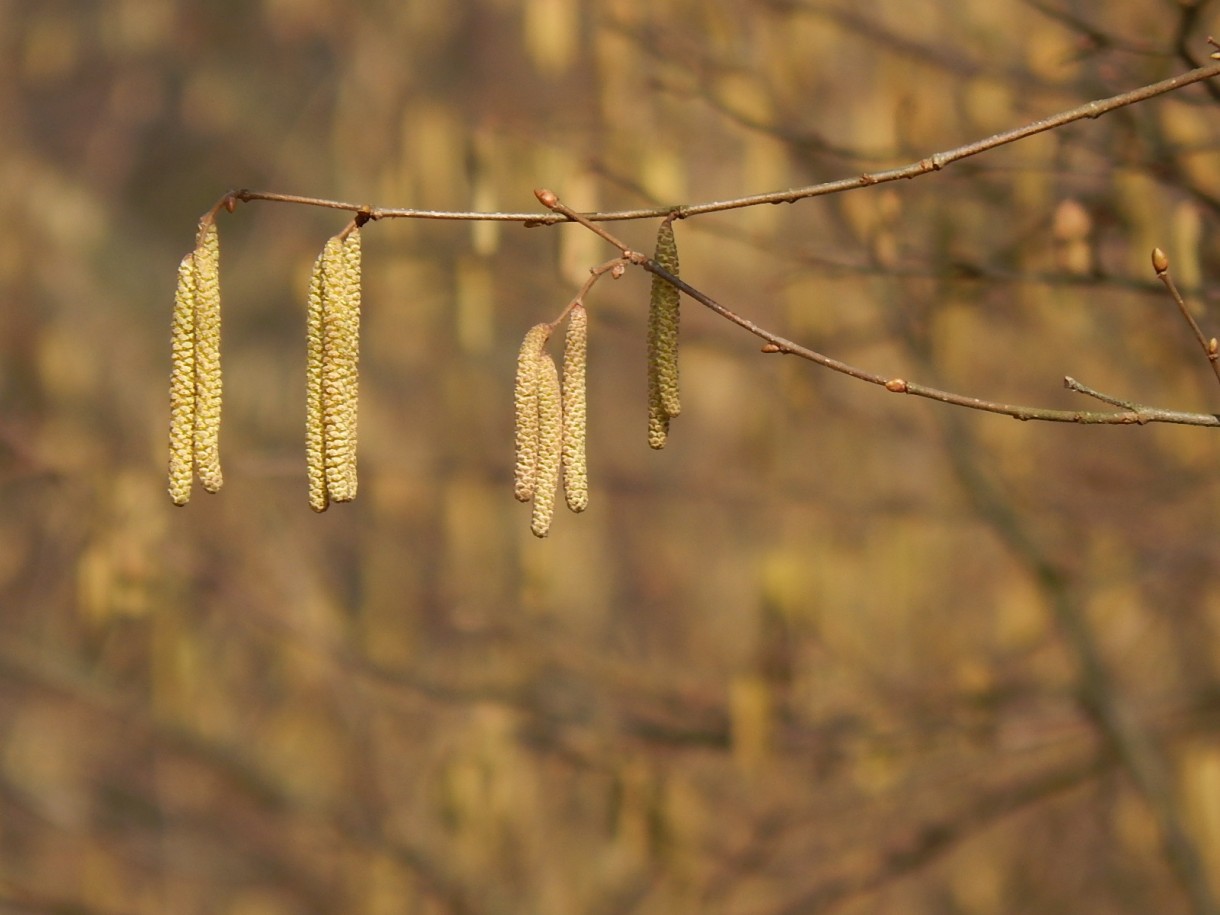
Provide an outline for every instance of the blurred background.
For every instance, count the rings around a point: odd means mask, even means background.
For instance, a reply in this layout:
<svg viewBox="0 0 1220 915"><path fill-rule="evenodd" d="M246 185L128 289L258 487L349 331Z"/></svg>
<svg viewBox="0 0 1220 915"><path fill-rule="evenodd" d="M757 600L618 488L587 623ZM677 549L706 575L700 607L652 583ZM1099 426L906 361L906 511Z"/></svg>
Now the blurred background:
<svg viewBox="0 0 1220 915"><path fill-rule="evenodd" d="M304 456L305 296L310 262L347 216L310 207L255 202L219 216L224 317L224 491L173 509L165 489L170 314L177 261L192 246L197 219L230 188L245 187L391 206L533 211L540 184L581 210L723 199L881 170L1186 70L1206 59L1216 4L1162 0L936 0L863 4L830 0L463 0L459 2L0 1L0 213L11 230L0 252L0 911L17 913L725 913L1203 913L1209 876L1220 872L1219 444L1208 429L1029 424L885 393L794 359L759 354L759 341L690 302L683 315L683 410L662 453L646 447L645 273L601 281L590 298L590 508L537 541L511 492L513 368L527 327L554 317L609 248L580 227L392 220L366 228L359 500L316 517L307 507ZM990 399L1085 410L1103 406L1061 389L1065 373L1120 398L1193 411L1216 409L1215 379L1147 259L1161 245L1208 335L1220 332L1220 83L1197 86L974 158L914 181L678 223L683 277L771 330L865 368ZM614 224L629 244L650 251L657 221Z"/></svg>

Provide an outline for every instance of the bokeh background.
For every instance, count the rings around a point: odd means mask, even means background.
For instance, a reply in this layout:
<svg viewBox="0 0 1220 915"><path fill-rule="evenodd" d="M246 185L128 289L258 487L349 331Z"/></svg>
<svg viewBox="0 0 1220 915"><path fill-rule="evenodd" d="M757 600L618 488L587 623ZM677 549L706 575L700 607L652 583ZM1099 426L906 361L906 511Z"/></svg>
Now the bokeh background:
<svg viewBox="0 0 1220 915"><path fill-rule="evenodd" d="M331 210L257 202L220 215L225 367L224 491L173 509L165 488L169 320L177 260L192 246L196 222L229 188L246 187L392 206L531 211L541 184L581 209L698 203L883 169L1186 70L1205 57L1216 6L1203 0L934 0L861 4L826 0L472 0L354 4L325 0L7 0L0 18L0 400L0 911L19 913L539 913L1179 913L1208 911L1205 883L1220 871L1220 445L1209 429L1029 424L902 397L760 349L758 341L691 303L683 315L684 410L663 453L646 447L644 273L601 282L589 299L591 508L536 540L511 492L511 396L516 347L528 326L554 316L609 248L579 227L393 220L366 228L359 499L316 517L307 507L304 462L305 291L311 259L347 218ZM916 180L783 206L734 211L677 225L684 277L769 329L866 368L990 399L1088 410L1102 406L1061 388L1065 373L1117 397L1186 410L1215 410L1216 380L1147 261L1160 244L1208 334L1220 333L1220 84L1189 89L989 153ZM615 224L630 244L649 251L656 221Z"/></svg>

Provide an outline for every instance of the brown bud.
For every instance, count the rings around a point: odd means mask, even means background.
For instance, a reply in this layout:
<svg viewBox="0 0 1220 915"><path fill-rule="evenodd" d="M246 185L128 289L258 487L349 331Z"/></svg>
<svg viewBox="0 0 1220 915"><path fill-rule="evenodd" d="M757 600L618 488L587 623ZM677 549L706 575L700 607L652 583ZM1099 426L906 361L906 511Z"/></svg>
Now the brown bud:
<svg viewBox="0 0 1220 915"><path fill-rule="evenodd" d="M1169 268L1169 261L1167 256L1163 250L1158 247L1153 249L1151 256L1152 265L1158 276L1163 275Z"/></svg>
<svg viewBox="0 0 1220 915"><path fill-rule="evenodd" d="M775 343L768 342L761 347L761 352L766 353L777 353L781 351L781 348Z"/></svg>
<svg viewBox="0 0 1220 915"><path fill-rule="evenodd" d="M557 196L550 190L543 188L539 188L534 191L537 200L549 209L554 208L558 202Z"/></svg>
<svg viewBox="0 0 1220 915"><path fill-rule="evenodd" d="M907 382L900 378L894 378L889 380L885 383L885 387L889 392L903 393L907 392L908 388Z"/></svg>

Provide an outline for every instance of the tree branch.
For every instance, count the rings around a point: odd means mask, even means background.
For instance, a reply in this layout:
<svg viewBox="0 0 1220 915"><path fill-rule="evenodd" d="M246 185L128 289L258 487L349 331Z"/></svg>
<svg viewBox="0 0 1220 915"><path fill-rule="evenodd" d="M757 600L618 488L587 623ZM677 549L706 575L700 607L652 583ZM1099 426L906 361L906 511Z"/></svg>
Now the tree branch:
<svg viewBox="0 0 1220 915"><path fill-rule="evenodd" d="M642 253L636 252L586 214L577 213L565 205L548 189L540 189L535 192L540 202L561 216L587 228L621 251L623 258L662 278L717 314L765 341L763 352L793 355L856 379L884 387L890 392L915 395L951 405L1009 416L1024 421L1032 420L1090 425L1142 425L1155 422L1214 427L1220 427L1220 415L1180 411L1123 401L1095 392L1069 377L1064 380L1065 387L1122 407L1120 411L1086 411L1043 408L986 400L911 382L899 377L882 375L833 358L803 346L764 328L734 311L665 269Z"/></svg>
<svg viewBox="0 0 1220 915"><path fill-rule="evenodd" d="M673 207L660 207L587 213L584 218L593 222L632 220L672 216L682 218L766 204L792 203L801 200L918 176L940 170L957 161L1086 118L1093 119L1120 108L1180 89L1188 85L1220 76L1220 63L1216 63L1104 99L1096 100L1020 127L934 154L903 166L793 189ZM450 211L410 208L387 208L321 198L239 188L226 194L216 208L232 209L236 202L262 201L287 203L345 210L364 215L369 220L408 218L468 221L494 221L519 222L528 227L571 221L569 217L556 213Z"/></svg>

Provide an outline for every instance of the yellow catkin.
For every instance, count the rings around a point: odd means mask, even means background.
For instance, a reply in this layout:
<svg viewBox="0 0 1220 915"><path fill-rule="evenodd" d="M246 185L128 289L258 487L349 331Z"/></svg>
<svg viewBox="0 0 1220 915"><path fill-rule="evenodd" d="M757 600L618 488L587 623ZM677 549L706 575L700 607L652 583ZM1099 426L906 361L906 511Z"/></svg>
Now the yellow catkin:
<svg viewBox="0 0 1220 915"><path fill-rule="evenodd" d="M649 313L648 340L648 354L650 399L656 402L667 417L672 418L679 415L681 408L679 390L678 348L680 291L661 277L654 275L652 279ZM658 232L653 260L660 266L675 276L679 276L679 263L675 239L671 222L665 219Z"/></svg>
<svg viewBox="0 0 1220 915"><path fill-rule="evenodd" d="M329 498L334 502L350 501L354 494L351 489L352 476L351 459L353 447L351 420L353 413L351 395L356 356L356 342L349 333L352 325L344 242L338 235L329 239L323 252L322 277L323 325L323 356L322 379L325 478Z"/></svg>
<svg viewBox="0 0 1220 915"><path fill-rule="evenodd" d="M519 351L514 392L515 410L515 468L514 493L517 500L528 503L534 496L539 447L538 391L539 357L551 332L551 325L543 323L533 326L525 336Z"/></svg>
<svg viewBox="0 0 1220 915"><path fill-rule="evenodd" d="M307 313L307 382L306 449L310 507L316 512L325 511L329 504L325 466L325 433L323 409L324 329L325 304L324 299L324 265L326 254L323 250L314 262L309 289Z"/></svg>
<svg viewBox="0 0 1220 915"><path fill-rule="evenodd" d="M209 221L202 229L194 255L195 273L195 322L194 326L195 400L195 429L194 442L195 462L199 478L206 492L217 492L223 484L219 451L219 440L222 404L221 341L221 309L219 281L219 254L218 233L214 222Z"/></svg>
<svg viewBox="0 0 1220 915"><path fill-rule="evenodd" d="M332 490L335 501L350 501L356 497L358 488L357 460L359 388L359 355L362 300L361 289L362 256L361 245L361 232L357 229L349 233L343 243L344 269L344 288L341 298L344 324L343 328L344 392L341 406L346 434L343 453L338 462L344 473L343 485L337 494Z"/></svg>
<svg viewBox="0 0 1220 915"><path fill-rule="evenodd" d="M170 395L169 478L169 492L175 505L184 506L190 499L194 470L195 382L194 349L195 290L196 286L194 254L190 253L183 258L179 267L172 324L172 362Z"/></svg>
<svg viewBox="0 0 1220 915"><path fill-rule="evenodd" d="M587 423L586 396L586 379L588 320L586 309L579 303L574 306L569 314L565 346L562 380L562 399L563 421L562 448L563 479L566 503L571 511L580 513L588 507L588 491L586 445Z"/></svg>
<svg viewBox="0 0 1220 915"><path fill-rule="evenodd" d="M561 386L556 365L549 353L543 352L538 357L537 382L538 452L532 510L531 529L534 535L541 538L547 536L554 513L562 460L563 418Z"/></svg>

